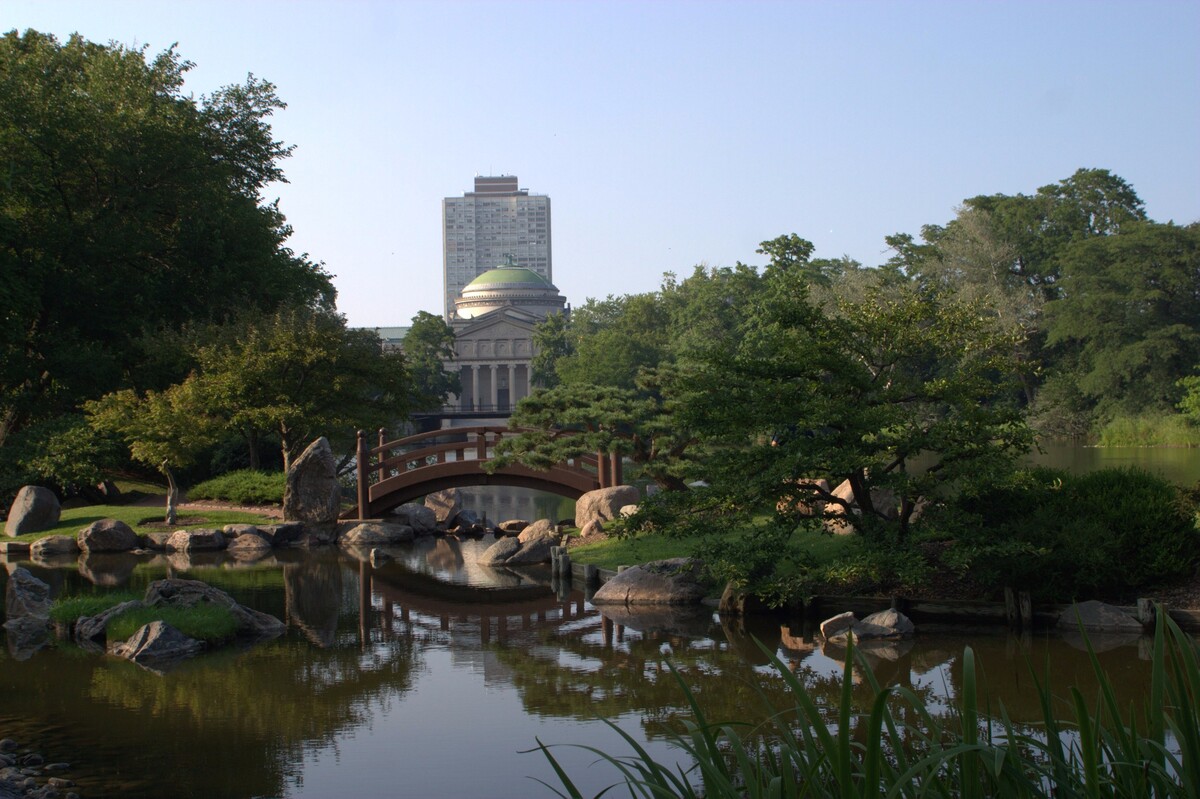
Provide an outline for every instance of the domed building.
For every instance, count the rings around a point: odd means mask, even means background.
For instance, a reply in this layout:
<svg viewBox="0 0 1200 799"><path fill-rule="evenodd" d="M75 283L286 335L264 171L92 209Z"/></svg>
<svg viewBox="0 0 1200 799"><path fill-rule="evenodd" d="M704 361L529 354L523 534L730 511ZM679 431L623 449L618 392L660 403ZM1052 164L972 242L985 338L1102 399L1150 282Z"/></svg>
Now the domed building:
<svg viewBox="0 0 1200 799"><path fill-rule="evenodd" d="M515 403L531 393L534 326L551 314L568 312L565 300L553 284L530 269L509 265L484 272L469 283L455 301L455 309L450 322L456 334L456 359L447 367L458 370L463 390L455 402L459 411L482 413L491 412L508 413Z"/></svg>

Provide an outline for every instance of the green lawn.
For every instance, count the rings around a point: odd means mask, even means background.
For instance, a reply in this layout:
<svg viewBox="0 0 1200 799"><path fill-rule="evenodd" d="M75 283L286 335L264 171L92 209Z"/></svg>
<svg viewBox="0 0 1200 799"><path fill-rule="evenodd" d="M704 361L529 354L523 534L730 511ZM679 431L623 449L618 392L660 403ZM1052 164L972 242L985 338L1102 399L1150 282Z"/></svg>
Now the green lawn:
<svg viewBox="0 0 1200 799"><path fill-rule="evenodd" d="M188 522L188 517L202 517L205 521L198 524L181 524L170 528L142 526L147 522L161 522L164 517L164 508L142 506L96 505L63 510L58 524L50 529L34 533L27 533L7 540L32 542L50 535L75 535L93 522L109 518L123 521L139 533L170 531L179 529L220 528L227 524L242 523L262 523L270 518L261 514L233 511L212 511L208 510L180 511L181 521Z"/></svg>

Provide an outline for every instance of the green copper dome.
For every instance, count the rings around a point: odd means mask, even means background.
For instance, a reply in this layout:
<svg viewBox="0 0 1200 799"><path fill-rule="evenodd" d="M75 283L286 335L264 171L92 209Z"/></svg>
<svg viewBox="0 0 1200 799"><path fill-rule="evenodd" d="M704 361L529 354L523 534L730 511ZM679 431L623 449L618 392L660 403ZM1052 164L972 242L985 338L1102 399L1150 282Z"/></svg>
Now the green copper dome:
<svg viewBox="0 0 1200 799"><path fill-rule="evenodd" d="M526 267L510 266L502 266L490 270L478 276L465 287L464 291L503 284L522 284L534 287L543 287L548 288L553 286L546 279Z"/></svg>

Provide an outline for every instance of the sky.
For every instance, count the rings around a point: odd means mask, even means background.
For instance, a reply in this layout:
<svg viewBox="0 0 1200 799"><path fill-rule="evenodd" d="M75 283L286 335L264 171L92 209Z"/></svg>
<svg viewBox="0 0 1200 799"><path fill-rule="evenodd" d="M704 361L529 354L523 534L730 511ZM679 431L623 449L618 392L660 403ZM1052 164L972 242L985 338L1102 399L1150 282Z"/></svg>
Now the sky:
<svg viewBox="0 0 1200 799"><path fill-rule="evenodd" d="M657 289L665 272L688 275L696 265L763 264L759 242L793 232L815 243L817 257L850 257L872 267L888 259L885 236L947 222L964 199L981 194L1030 194L1083 168L1106 168L1134 186L1152 219L1187 224L1200 218L1200 2L1005 0L934 2L571 2L391 2L375 1L0 0L0 31L30 29L163 51L172 45L193 65L185 88L198 97L253 75L273 82L288 108L271 119L276 136L296 150L283 164L289 182L267 188L294 228L290 247L324 263L338 289L338 308L355 327L406 325L419 310L440 313L442 285L441 200L471 191L475 175L517 175L523 188L552 197L553 281L570 302Z"/></svg>

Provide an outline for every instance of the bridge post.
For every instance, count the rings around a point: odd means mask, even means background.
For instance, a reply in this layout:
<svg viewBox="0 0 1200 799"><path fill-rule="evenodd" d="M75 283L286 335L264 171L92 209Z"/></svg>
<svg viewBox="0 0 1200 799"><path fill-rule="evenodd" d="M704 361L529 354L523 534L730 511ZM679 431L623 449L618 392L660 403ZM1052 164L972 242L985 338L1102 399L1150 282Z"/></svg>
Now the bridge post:
<svg viewBox="0 0 1200 799"><path fill-rule="evenodd" d="M618 452L614 451L610 455L611 462L610 471L611 484L615 486L623 485L623 470L622 457Z"/></svg>
<svg viewBox="0 0 1200 799"><path fill-rule="evenodd" d="M382 466L385 459L384 453L380 452L380 461L381 467L379 470L378 479L380 483L387 479L386 471ZM378 446L382 448L386 442L386 429L381 427L378 431Z"/></svg>
<svg viewBox="0 0 1200 799"><path fill-rule="evenodd" d="M358 517L360 521L365 519L369 501L368 470L368 463L369 457L365 431L360 429L357 433L356 465L357 481Z"/></svg>

